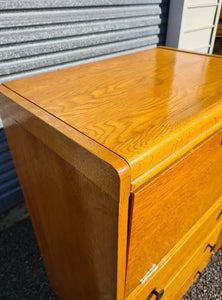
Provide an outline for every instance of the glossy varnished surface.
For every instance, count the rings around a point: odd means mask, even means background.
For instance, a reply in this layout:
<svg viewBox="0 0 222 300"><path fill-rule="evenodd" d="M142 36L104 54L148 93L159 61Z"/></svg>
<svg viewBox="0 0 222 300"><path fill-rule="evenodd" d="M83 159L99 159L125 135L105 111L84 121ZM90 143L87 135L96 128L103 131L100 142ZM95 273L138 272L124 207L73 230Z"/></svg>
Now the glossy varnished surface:
<svg viewBox="0 0 222 300"><path fill-rule="evenodd" d="M221 127L222 102L220 103L222 92L222 60L218 58L175 51L168 49L157 48L99 62L5 83L5 86L11 89L96 141L125 159L131 166L132 181L134 189L143 183L151 177L152 169L158 169L158 164L162 161L167 160L171 163L172 152L175 160L178 151L186 151L195 144L194 140L203 134L207 135L208 128Z"/></svg>

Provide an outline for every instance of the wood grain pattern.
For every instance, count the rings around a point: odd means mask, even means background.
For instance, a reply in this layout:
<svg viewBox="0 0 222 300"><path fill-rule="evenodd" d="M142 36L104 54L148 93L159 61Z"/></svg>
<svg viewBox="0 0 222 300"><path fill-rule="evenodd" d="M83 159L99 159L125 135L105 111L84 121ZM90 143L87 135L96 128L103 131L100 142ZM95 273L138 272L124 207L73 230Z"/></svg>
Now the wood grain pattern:
<svg viewBox="0 0 222 300"><path fill-rule="evenodd" d="M144 283L139 285L127 298L127 300L146 300L147 298L155 288L160 291L160 290L169 286L169 288L171 284L179 274L183 277L183 272L181 272L204 241L215 228L221 228L222 224L222 219L220 220L218 219L218 215L222 207L222 197L220 197L203 216L184 236L170 251L161 261L158 265L157 269ZM181 283L174 287L174 293L180 293L180 297L188 289L189 285L188 284L184 290ZM207 255L207 261L204 256L200 256L200 259L203 263L204 267L211 255ZM199 265L194 262L191 267L191 272L197 271L197 266ZM194 278L188 282L191 284L196 279ZM218 240L218 247L222 246L218 238ZM186 274L184 278L186 279ZM179 297L176 299L181 299Z"/></svg>
<svg viewBox="0 0 222 300"><path fill-rule="evenodd" d="M117 254L118 202L112 199L86 178L80 174L68 164L20 127L12 128L6 128L6 133L12 144L12 138L15 145L12 145L14 159L25 197L36 233L43 258L55 291L59 299L73 299L72 294L78 299L85 299L90 295L90 299L115 299L116 286Z"/></svg>
<svg viewBox="0 0 222 300"><path fill-rule="evenodd" d="M140 281L152 267L153 264L158 265L161 260L170 250L222 194L222 167L221 163L222 157L222 149L221 145L222 135L221 131L196 149L148 185L134 195L133 202L131 209L131 224L128 251L126 291L126 295L133 291L140 283Z"/></svg>
<svg viewBox="0 0 222 300"><path fill-rule="evenodd" d="M129 169L126 163L114 154L55 118L50 116L21 97L2 87L2 91L13 99L0 95L1 114L9 143L22 187L29 209L46 266L52 282L53 286L61 299L73 299L73 294L79 299L85 299L87 293L91 295L92 299L123 299L126 264L126 251L128 216L128 203L130 183ZM83 263L83 258L88 250L89 256ZM102 287L95 281L101 277ZM87 286L87 281L92 282Z"/></svg>
<svg viewBox="0 0 222 300"><path fill-rule="evenodd" d="M133 191L156 173L162 171L159 165L164 159L167 166L178 158L177 152L181 151L179 155L188 151L187 146L191 147L200 142L197 138L203 133L209 136L212 132L207 131L211 129L215 130L222 126L221 118L222 108L221 100L222 88L222 80L221 76L222 62L219 58L163 49L159 48L140 52L99 62L9 82L4 85L68 124L124 158L131 166Z"/></svg>

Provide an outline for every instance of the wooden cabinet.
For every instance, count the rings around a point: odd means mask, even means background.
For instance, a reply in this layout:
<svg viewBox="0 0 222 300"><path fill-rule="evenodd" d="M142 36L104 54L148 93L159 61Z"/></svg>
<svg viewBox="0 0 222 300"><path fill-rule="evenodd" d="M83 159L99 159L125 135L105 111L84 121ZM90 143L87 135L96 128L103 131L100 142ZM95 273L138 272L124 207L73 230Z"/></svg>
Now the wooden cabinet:
<svg viewBox="0 0 222 300"><path fill-rule="evenodd" d="M50 281L59 299L65 300L80 299L105 300L142 299L180 299L212 256L212 246L216 245L216 249L221 246L222 206L222 145L222 80L221 75L222 61L219 57L197 54L162 47L89 64L8 82L1 85L0 106L1 113L11 151Z"/></svg>

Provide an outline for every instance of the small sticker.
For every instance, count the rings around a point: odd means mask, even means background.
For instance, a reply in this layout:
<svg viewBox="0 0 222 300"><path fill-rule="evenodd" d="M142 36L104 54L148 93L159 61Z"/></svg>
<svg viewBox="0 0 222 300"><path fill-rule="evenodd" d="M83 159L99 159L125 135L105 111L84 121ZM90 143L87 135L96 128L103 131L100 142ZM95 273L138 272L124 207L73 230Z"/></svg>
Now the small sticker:
<svg viewBox="0 0 222 300"><path fill-rule="evenodd" d="M142 284L156 271L158 267L157 265L153 264L153 266L147 273L140 281L141 285Z"/></svg>

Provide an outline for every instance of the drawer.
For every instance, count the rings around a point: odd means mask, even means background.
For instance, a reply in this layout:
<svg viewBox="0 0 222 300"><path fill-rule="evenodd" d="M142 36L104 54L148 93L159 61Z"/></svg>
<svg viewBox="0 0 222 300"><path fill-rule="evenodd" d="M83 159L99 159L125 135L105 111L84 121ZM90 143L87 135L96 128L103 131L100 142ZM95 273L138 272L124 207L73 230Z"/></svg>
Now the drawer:
<svg viewBox="0 0 222 300"><path fill-rule="evenodd" d="M161 260L206 212L220 196L222 193L222 148L221 144L222 132L220 131L192 151L186 156L142 189L132 195L128 245L127 271L126 286L126 295L129 295L136 287L140 285L140 281L154 265L158 265Z"/></svg>
<svg viewBox="0 0 222 300"><path fill-rule="evenodd" d="M198 49L201 47L210 45L210 43L212 32L212 28L208 28L200 30L197 31L185 32L182 37L180 43L180 48L183 49L188 49L191 51Z"/></svg>
<svg viewBox="0 0 222 300"><path fill-rule="evenodd" d="M217 3L214 4L216 5L198 7L198 8L191 8L186 9L184 17L184 29L186 30L192 28L199 28L205 26L213 25L214 23L215 16L217 9ZM196 1L192 1L193 3Z"/></svg>
<svg viewBox="0 0 222 300"><path fill-rule="evenodd" d="M170 291L173 286L173 284L177 277L181 280L179 276L185 267L193 257L197 251L200 252L204 245L209 243L214 244L222 227L222 217L221 213L222 207L222 196L216 202L207 212L191 229L168 254L164 257L150 277L142 284L133 291L127 299L128 300L146 300L148 295L155 289L160 291L162 289ZM211 256L210 250L209 248L200 255L200 262L203 266L203 268ZM184 283L184 293L192 282L190 278L189 283ZM195 271L197 265L201 269L197 259L197 264L193 264ZM179 285L173 288L175 293L178 289ZM167 292L163 299L164 299L168 293L172 296L172 292ZM191 279L195 281L195 278ZM182 284L180 281L180 287Z"/></svg>
<svg viewBox="0 0 222 300"><path fill-rule="evenodd" d="M174 277L172 281L168 283L164 290L164 297L161 298L164 300L176 300L181 299L186 292L199 275L198 272L201 272L208 263L212 255L208 246L208 245L212 245L216 244L219 234L221 230L221 225L219 225L213 231L205 240L200 247L196 250L194 254L187 263L182 270L181 269L175 277ZM179 286L179 291L178 289Z"/></svg>

